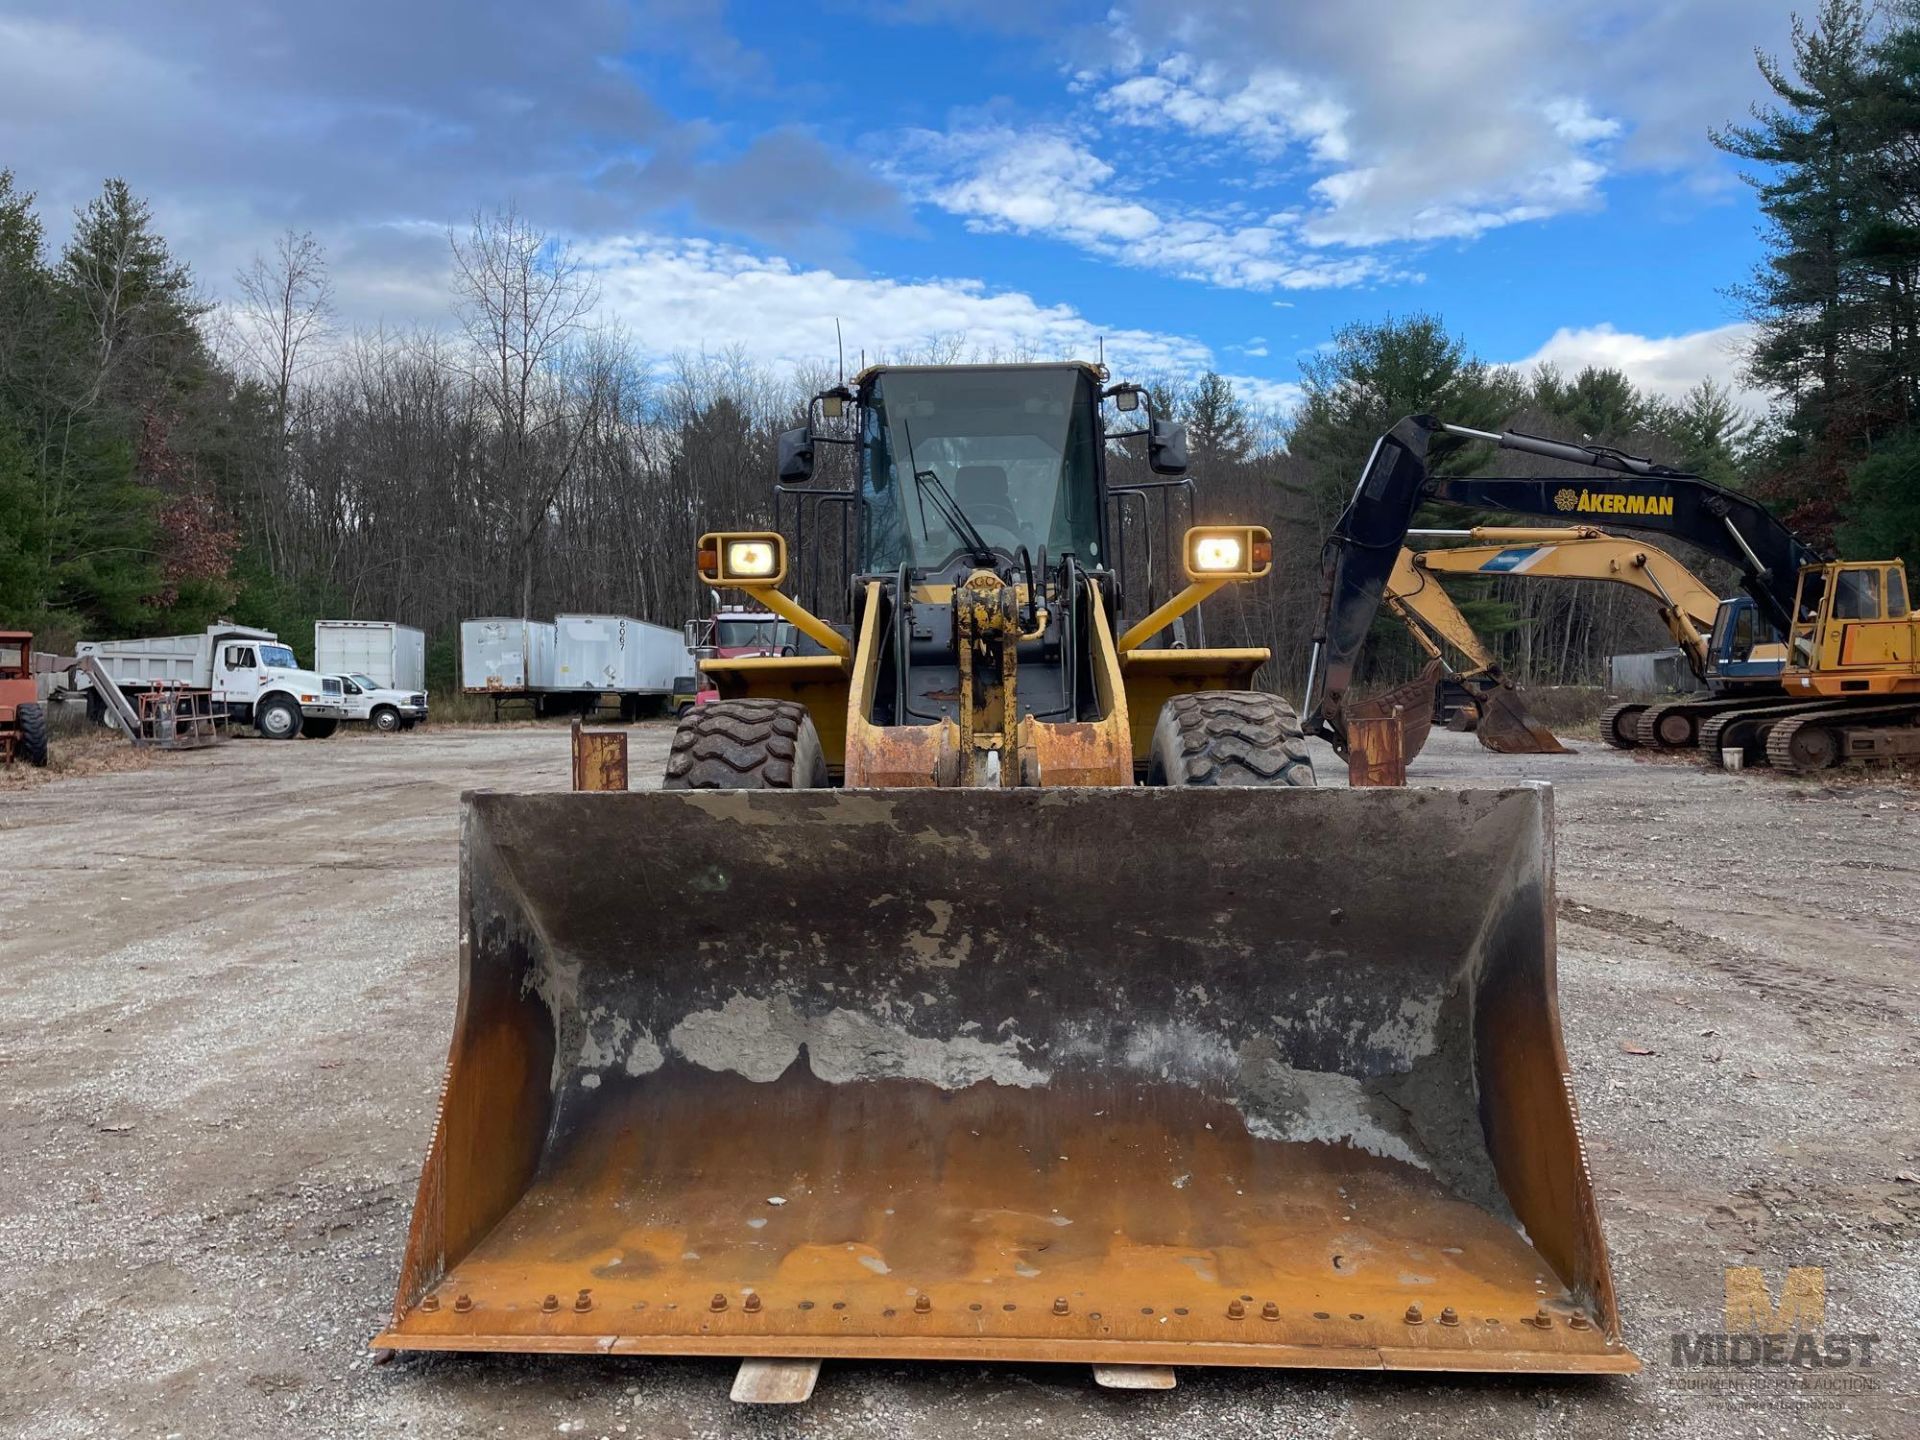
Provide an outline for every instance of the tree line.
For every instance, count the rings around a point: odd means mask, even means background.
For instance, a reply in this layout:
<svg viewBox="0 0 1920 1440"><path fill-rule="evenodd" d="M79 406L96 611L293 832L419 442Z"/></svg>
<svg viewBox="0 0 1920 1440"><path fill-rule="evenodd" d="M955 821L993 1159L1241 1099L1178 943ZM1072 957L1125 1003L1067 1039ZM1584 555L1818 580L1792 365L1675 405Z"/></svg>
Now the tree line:
<svg viewBox="0 0 1920 1440"><path fill-rule="evenodd" d="M450 234L447 323L417 330L341 332L326 257L312 236L290 232L233 278L220 305L208 301L125 182L109 180L52 254L33 198L0 169L0 621L34 627L50 649L82 639L194 630L218 616L271 627L303 651L315 617L384 618L420 626L432 636L437 684L451 683L454 628L468 617L612 610L672 625L708 609L689 560L703 529L783 524L771 490L776 438L837 375L827 364L776 374L740 351L657 358L601 312L593 276L565 244L513 209L481 213ZM1761 61L1775 100L1715 141L1749 163L1767 224L1765 260L1738 296L1756 327L1750 376L1777 398L1766 416L1743 415L1726 390L1705 380L1677 401L1645 393L1617 370L1520 372L1488 363L1431 313L1348 325L1303 366L1301 404L1284 416L1255 413L1221 375L1146 377L1156 406L1190 425L1199 518L1264 523L1276 533L1275 579L1209 601L1210 640L1271 646L1270 684L1297 686L1318 604L1320 546L1379 434L1407 412L1616 444L1754 491L1811 538L1857 555L1920 554L1920 91L1920 9L1826 0L1784 61ZM1522 683L1595 683L1609 654L1667 642L1650 608L1612 587L1499 581L1458 586L1464 609ZM1140 506L1120 514L1134 591L1172 584L1167 546L1150 559ZM812 596L832 610L848 563L827 510ZM1398 677L1418 661L1412 645L1383 625L1369 662L1376 675ZM932 339L915 360L1055 358L978 354L955 336ZM1525 460L1466 451L1443 463L1520 467ZM1142 457L1115 448L1116 478L1146 478Z"/></svg>

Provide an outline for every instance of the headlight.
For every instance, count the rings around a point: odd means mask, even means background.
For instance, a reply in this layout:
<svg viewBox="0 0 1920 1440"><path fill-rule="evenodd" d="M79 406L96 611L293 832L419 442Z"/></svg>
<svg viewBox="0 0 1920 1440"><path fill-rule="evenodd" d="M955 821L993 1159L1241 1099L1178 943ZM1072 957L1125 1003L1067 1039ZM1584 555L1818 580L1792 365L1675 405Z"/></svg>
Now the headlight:
<svg viewBox="0 0 1920 1440"><path fill-rule="evenodd" d="M1201 535L1195 542L1193 552L1193 567L1196 572L1236 572L1242 567L1243 545L1239 537L1224 535Z"/></svg>
<svg viewBox="0 0 1920 1440"><path fill-rule="evenodd" d="M777 556L775 546L765 541L731 541L726 546L725 570L728 575L744 578L764 578L772 575L777 568Z"/></svg>
<svg viewBox="0 0 1920 1440"><path fill-rule="evenodd" d="M771 532L745 533L713 533L701 537L697 552L697 568L702 581L711 585L777 586L786 576L785 540L779 534Z"/></svg>
<svg viewBox="0 0 1920 1440"><path fill-rule="evenodd" d="M1188 580L1196 581L1240 580L1257 578L1270 572L1272 565L1272 543L1270 533L1262 526L1215 526L1194 527L1186 532L1183 549Z"/></svg>

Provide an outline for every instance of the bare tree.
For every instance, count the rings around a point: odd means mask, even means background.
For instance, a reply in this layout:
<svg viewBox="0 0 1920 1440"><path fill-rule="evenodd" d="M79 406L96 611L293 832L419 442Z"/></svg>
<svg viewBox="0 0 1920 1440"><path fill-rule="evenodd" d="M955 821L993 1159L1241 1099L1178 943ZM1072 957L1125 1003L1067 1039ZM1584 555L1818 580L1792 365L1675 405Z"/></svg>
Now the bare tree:
<svg viewBox="0 0 1920 1440"><path fill-rule="evenodd" d="M577 458L586 427L574 426L570 442L556 447L544 442L574 417L574 389L566 372L567 346L584 329L597 297L596 285L569 247L537 228L511 206L501 211L476 213L467 236L448 233L455 273L457 312L474 354L474 379L497 427L498 483L518 531L522 615L532 616L536 544Z"/></svg>
<svg viewBox="0 0 1920 1440"><path fill-rule="evenodd" d="M279 574L285 550L285 537L274 495L286 496L296 386L306 374L323 361L332 332L333 294L323 247L310 232L287 230L278 237L272 256L256 253L250 264L235 273L240 300L230 311L225 329L237 362L267 389L272 407L273 432L277 439L272 458L259 472L263 489L257 498L262 537L270 566Z"/></svg>

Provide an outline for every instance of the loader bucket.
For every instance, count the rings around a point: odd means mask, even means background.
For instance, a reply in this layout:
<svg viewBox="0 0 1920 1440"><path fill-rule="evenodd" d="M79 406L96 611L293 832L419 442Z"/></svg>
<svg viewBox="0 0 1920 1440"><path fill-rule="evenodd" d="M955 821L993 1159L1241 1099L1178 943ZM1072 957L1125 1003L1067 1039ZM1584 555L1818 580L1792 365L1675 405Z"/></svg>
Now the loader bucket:
<svg viewBox="0 0 1920 1440"><path fill-rule="evenodd" d="M1546 726L1529 713L1517 692L1506 684L1495 684L1475 694L1479 713L1476 734L1483 747L1502 754L1575 754Z"/></svg>
<svg viewBox="0 0 1920 1440"><path fill-rule="evenodd" d="M1556 1010L1547 790L1461 792L1133 789L471 794L464 815L460 1000L440 1113L421 1179L391 1325L375 1345L409 1349L1569 1372L1630 1371L1574 1113Z"/></svg>

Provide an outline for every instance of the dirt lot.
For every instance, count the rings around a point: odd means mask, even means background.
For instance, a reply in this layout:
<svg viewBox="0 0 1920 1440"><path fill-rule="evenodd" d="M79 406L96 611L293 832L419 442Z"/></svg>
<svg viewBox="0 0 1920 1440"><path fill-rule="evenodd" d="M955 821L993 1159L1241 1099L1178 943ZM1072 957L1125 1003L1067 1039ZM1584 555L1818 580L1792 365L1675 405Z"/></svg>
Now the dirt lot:
<svg viewBox="0 0 1920 1440"><path fill-rule="evenodd" d="M467 787L562 788L568 781L564 730L436 730L390 739L348 736L290 747L249 740L149 767L0 790L0 1090L0 1433L23 1436L546 1435L1312 1435L1911 1436L1920 1371L1920 1071L1920 792L1851 778L1831 785L1635 760L1588 744L1574 757L1503 760L1442 732L1414 770L1415 784L1483 784L1524 777L1557 782L1561 999L1586 1138L1639 1377L1591 1382L1186 1371L1171 1395L1100 1393L1080 1367L832 1365L800 1411L736 1410L725 1397L732 1368L714 1362L433 1357L373 1366L365 1345L386 1314L453 1013L458 792ZM1820 1372L1820 1383L1866 1388L1809 1392L1781 1373L1739 1372L1705 1393L1671 1363L1671 1333L1720 1329L1725 1265L1761 1265L1776 1288L1788 1264L1825 1266L1828 1330L1878 1334L1871 1369ZM668 730L635 730L634 783L655 784Z"/></svg>

